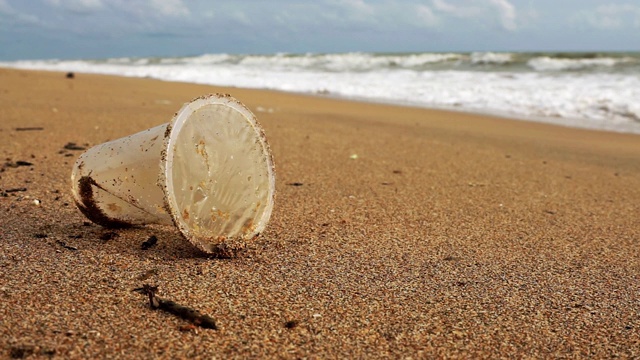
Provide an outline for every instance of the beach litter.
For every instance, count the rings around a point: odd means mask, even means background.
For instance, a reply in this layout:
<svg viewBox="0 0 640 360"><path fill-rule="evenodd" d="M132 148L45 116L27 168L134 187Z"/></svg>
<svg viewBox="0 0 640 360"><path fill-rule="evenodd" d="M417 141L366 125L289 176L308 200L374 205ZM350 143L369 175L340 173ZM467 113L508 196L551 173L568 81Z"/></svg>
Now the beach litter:
<svg viewBox="0 0 640 360"><path fill-rule="evenodd" d="M188 321L192 324L206 329L218 330L214 319L208 315L202 314L197 310L177 303L171 300L161 298L156 295L159 287L146 284L141 287L132 290L148 296L149 304L150 308L154 310L159 309L174 315Z"/></svg>
<svg viewBox="0 0 640 360"><path fill-rule="evenodd" d="M184 238L205 252L213 254L220 253L220 243L240 244L255 237L265 228L273 209L275 189L275 172L272 157L264 132L248 108L229 95L213 94L197 98L183 106L170 122L129 136L92 147L78 158L72 172L72 191L77 206L88 219L107 228L120 228L149 224L175 225ZM64 149L75 150L77 145L70 143Z"/></svg>

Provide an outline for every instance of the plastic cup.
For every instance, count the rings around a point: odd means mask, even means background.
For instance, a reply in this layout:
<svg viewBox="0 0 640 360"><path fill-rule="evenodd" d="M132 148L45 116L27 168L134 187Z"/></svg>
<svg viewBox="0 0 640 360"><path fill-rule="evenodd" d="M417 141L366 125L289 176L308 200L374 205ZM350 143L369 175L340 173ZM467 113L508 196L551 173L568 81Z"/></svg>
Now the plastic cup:
<svg viewBox="0 0 640 360"><path fill-rule="evenodd" d="M183 236L199 248L210 253L215 251L216 246L226 241L249 240L264 230L272 213L275 191L275 170L270 150L263 131L253 114L242 103L228 95L214 94L195 99L182 107L170 122L123 138L92 147L80 156L75 164L71 175L73 196L80 211L93 222L106 227L123 227L148 224L175 224Z"/></svg>

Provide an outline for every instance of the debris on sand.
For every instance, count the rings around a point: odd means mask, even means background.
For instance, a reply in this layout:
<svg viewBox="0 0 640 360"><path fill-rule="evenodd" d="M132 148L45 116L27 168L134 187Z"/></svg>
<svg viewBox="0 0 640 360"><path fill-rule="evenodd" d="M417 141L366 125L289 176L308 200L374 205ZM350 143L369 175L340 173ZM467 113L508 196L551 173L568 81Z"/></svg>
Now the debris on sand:
<svg viewBox="0 0 640 360"><path fill-rule="evenodd" d="M197 310L178 304L171 300L161 298L156 296L158 288L159 287L146 284L139 288L133 290L148 296L150 308L154 310L159 309L172 314L190 322L191 323L202 328L217 330L217 327L213 318L207 315L203 315Z"/></svg>

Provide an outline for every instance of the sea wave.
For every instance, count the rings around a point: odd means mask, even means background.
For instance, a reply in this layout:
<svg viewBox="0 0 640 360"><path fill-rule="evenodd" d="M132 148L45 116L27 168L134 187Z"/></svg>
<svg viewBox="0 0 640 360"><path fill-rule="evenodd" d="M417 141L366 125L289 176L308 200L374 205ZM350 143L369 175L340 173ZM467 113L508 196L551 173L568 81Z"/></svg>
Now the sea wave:
<svg viewBox="0 0 640 360"><path fill-rule="evenodd" d="M502 53L435 53L389 54L356 53L336 54L284 54L262 55L210 54L188 57L115 58L92 60L56 60L20 61L0 64L4 66L19 68L108 74L227 86L270 89L337 96L373 101L432 107L445 107L463 110L504 113L510 116L550 122L564 125L640 133L640 64L638 54L594 54L585 55Z"/></svg>
<svg viewBox="0 0 640 360"><path fill-rule="evenodd" d="M609 57L591 58L576 59L556 58L546 56L530 59L527 63L530 67L537 71L568 71L599 67L604 68L610 68L621 65L637 62L638 61L630 57L616 58Z"/></svg>
<svg viewBox="0 0 640 360"><path fill-rule="evenodd" d="M443 53L411 54L403 55L386 55L354 52L356 53L332 54L307 54L301 55L279 54L274 56L268 55L251 55L242 57L238 64L247 66L258 67L262 67L267 66L273 68L314 70L339 71L358 71L362 72L390 68L404 68L408 69L417 68L433 64L461 59L461 54Z"/></svg>
<svg viewBox="0 0 640 360"><path fill-rule="evenodd" d="M514 61L514 54L510 53L505 53L483 52L473 52L470 57L471 63L476 64L496 64L501 65L511 63Z"/></svg>
<svg viewBox="0 0 640 360"><path fill-rule="evenodd" d="M91 60L85 61L97 65L105 63L119 65L140 66L156 65L235 66L252 67L258 69L270 69L343 72L348 71L362 72L382 70L394 70L403 69L419 71L438 70L500 71L527 72L533 71L542 72L563 72L581 70L592 70L596 73L602 70L620 70L640 73L640 54L548 54L497 52L381 54L377 53L351 52L352 53L318 54L314 53L300 54L281 53L264 55L248 54L206 54L188 57L126 57ZM59 60L46 60L39 63L56 64Z"/></svg>

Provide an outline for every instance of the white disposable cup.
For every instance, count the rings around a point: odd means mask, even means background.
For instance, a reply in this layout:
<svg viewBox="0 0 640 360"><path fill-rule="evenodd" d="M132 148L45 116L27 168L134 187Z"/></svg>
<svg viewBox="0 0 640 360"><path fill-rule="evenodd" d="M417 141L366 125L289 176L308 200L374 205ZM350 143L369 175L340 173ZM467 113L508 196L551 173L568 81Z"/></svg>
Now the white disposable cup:
<svg viewBox="0 0 640 360"><path fill-rule="evenodd" d="M169 123L90 148L78 158L72 172L72 192L78 207L91 221L106 227L124 227L147 224L175 224L186 239L206 252L214 252L216 246L228 240L250 240L265 229L273 208L275 192L275 173L273 161L264 132L249 109L229 95L214 94L195 99L183 106Z"/></svg>

